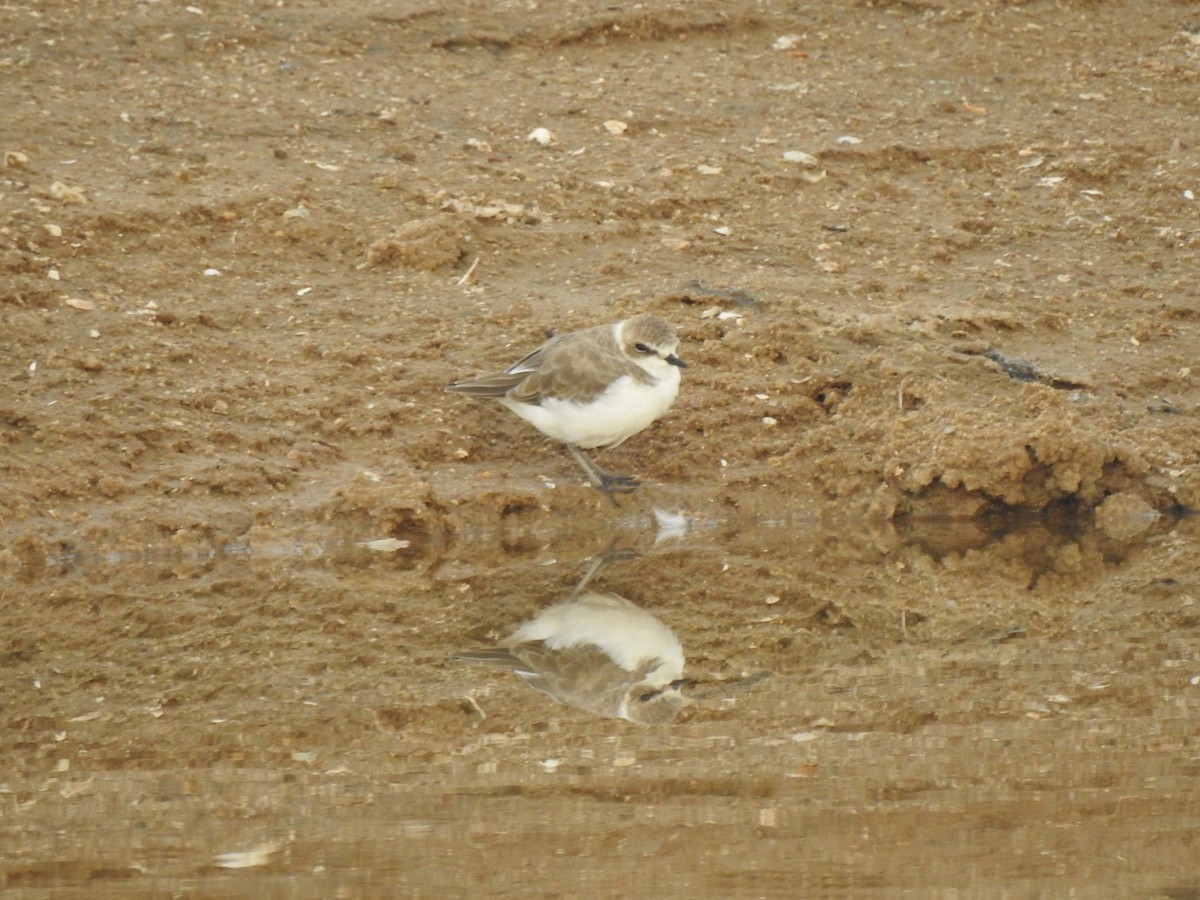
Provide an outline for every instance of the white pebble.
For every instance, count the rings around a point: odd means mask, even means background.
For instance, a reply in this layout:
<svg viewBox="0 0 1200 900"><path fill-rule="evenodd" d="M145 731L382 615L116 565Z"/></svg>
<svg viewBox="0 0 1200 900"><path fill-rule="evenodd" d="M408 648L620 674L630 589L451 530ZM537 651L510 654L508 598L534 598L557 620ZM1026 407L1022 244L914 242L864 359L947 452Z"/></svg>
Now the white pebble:
<svg viewBox="0 0 1200 900"><path fill-rule="evenodd" d="M548 146L556 140L555 136L550 130L543 127L538 127L529 133L527 138L543 146Z"/></svg>
<svg viewBox="0 0 1200 900"><path fill-rule="evenodd" d="M785 161L798 163L807 167L814 167L819 163L816 157L806 152L795 150L784 151L782 156Z"/></svg>
<svg viewBox="0 0 1200 900"><path fill-rule="evenodd" d="M408 548L411 543L407 540L401 540L393 538L378 539L360 542L359 545L371 550L378 552L394 552L398 550Z"/></svg>

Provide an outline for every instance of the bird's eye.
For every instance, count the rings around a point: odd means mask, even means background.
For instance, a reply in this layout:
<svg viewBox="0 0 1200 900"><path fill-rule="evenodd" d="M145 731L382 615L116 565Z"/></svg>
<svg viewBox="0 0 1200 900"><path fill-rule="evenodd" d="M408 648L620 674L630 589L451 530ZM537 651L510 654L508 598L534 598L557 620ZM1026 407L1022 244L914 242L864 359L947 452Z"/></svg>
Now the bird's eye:
<svg viewBox="0 0 1200 900"><path fill-rule="evenodd" d="M648 354L653 352L652 349L645 344L640 342L635 344L635 349L639 352Z"/></svg>
<svg viewBox="0 0 1200 900"><path fill-rule="evenodd" d="M643 702L648 702L652 700L659 695L660 692L654 691L650 691L644 693L640 695L639 700Z"/></svg>

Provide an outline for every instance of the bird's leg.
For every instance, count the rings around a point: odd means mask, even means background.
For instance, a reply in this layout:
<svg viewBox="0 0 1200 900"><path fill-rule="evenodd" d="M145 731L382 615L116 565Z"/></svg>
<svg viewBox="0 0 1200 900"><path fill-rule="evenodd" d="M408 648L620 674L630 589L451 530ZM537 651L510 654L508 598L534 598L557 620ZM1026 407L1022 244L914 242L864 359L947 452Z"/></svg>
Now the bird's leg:
<svg viewBox="0 0 1200 900"><path fill-rule="evenodd" d="M567 443L567 448L584 469L591 481L605 493L613 504L617 505L613 493L632 493L640 483L637 479L632 476L611 474L604 471L581 450L573 444Z"/></svg>
<svg viewBox="0 0 1200 900"><path fill-rule="evenodd" d="M614 537L609 546L592 557L588 569L574 589L568 599L572 599L580 594L593 578L604 568L612 563L628 561L636 558L641 555L632 548L620 548L615 545L618 538Z"/></svg>

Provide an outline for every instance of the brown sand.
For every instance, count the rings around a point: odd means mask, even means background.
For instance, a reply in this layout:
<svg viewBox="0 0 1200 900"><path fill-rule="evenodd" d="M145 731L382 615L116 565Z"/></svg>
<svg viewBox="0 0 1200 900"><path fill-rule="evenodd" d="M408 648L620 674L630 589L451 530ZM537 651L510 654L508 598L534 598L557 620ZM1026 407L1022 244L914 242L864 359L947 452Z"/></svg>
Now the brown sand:
<svg viewBox="0 0 1200 900"><path fill-rule="evenodd" d="M674 896L1114 896L1196 897L1198 530L1180 511L1200 507L1200 117L1200 6L1185 0L824 0L667 4L320 2L46 2L0 9L0 479L0 884L21 896ZM559 448L501 409L442 393L447 381L510 363L553 331L615 320L651 310L677 325L689 367L677 406L658 424L597 460L648 482L614 511ZM644 556L603 574L604 585L650 608L682 636L695 686L677 725L649 730L556 707L512 679L447 661L449 651L492 640L570 589L586 558L616 540ZM688 534L656 544L653 507L688 513ZM376 538L409 542L392 554L358 546Z"/></svg>

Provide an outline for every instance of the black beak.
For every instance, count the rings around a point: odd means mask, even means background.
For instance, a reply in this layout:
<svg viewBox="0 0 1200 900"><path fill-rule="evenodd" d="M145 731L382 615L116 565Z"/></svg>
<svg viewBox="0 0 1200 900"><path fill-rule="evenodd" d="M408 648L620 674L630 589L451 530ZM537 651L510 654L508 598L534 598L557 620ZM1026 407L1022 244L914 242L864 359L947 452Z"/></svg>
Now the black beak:
<svg viewBox="0 0 1200 900"><path fill-rule="evenodd" d="M668 686L671 689L679 690L685 687L696 683L696 680L691 678L684 678L671 681Z"/></svg>
<svg viewBox="0 0 1200 900"><path fill-rule="evenodd" d="M673 354L667 356L665 361L669 364L675 366L682 368L687 368L688 364Z"/></svg>

